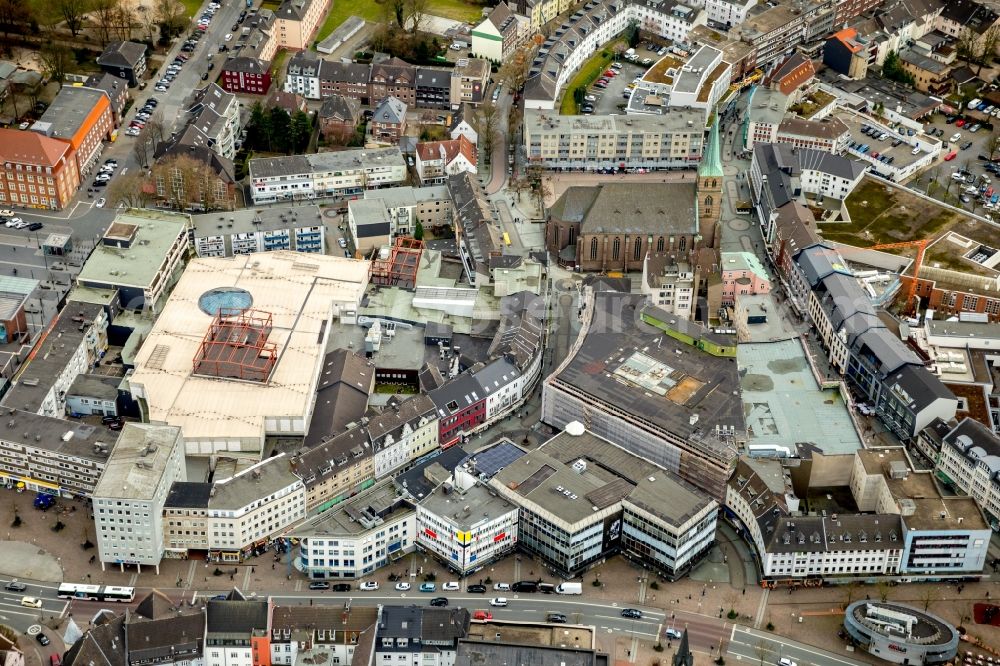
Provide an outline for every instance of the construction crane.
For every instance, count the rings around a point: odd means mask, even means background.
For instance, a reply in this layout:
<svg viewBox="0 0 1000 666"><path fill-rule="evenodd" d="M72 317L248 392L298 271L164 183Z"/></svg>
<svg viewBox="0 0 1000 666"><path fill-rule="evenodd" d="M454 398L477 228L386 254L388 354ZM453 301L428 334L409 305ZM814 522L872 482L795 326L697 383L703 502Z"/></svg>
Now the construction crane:
<svg viewBox="0 0 1000 666"><path fill-rule="evenodd" d="M905 314L915 314L917 310L914 299L916 294L919 272L922 265L926 248L931 241L924 239L922 240L907 241L892 243L883 243L870 246L863 249L871 249L875 250L900 248L917 247L917 254L913 264L913 276L907 289L904 311Z"/></svg>

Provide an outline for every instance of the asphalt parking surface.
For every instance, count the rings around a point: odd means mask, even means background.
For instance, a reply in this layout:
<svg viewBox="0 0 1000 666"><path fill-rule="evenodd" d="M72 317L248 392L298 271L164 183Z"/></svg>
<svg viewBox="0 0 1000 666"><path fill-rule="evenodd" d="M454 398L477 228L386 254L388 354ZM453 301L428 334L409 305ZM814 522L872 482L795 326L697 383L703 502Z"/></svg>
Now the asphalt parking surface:
<svg viewBox="0 0 1000 666"><path fill-rule="evenodd" d="M602 90L591 85L586 94L598 97L597 102L589 102L595 106L595 115L604 115L616 113L625 113L622 109L627 102L622 96L627 86L632 80L645 72L647 68L625 61L620 61L623 66L619 74L611 79L607 88Z"/></svg>

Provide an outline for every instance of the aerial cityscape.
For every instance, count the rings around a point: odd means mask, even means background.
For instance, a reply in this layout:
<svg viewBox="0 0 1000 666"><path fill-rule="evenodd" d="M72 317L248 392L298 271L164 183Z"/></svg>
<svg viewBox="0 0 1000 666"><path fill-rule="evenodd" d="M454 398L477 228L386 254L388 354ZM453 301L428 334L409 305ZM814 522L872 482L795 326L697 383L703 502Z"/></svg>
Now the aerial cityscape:
<svg viewBox="0 0 1000 666"><path fill-rule="evenodd" d="M0 666L877 666L882 664L1000 666L1000 187L1000 0L110 0L0 0L0 454Z"/></svg>

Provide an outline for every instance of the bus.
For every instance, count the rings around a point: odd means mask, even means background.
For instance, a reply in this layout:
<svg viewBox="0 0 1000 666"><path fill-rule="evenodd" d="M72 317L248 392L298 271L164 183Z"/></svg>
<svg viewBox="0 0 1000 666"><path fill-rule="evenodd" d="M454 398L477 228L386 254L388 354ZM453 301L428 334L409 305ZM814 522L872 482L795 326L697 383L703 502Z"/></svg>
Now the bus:
<svg viewBox="0 0 1000 666"><path fill-rule="evenodd" d="M97 601L130 602L134 601L135 591L133 587L104 586L98 585L74 584L64 583L59 586L57 593L58 598Z"/></svg>

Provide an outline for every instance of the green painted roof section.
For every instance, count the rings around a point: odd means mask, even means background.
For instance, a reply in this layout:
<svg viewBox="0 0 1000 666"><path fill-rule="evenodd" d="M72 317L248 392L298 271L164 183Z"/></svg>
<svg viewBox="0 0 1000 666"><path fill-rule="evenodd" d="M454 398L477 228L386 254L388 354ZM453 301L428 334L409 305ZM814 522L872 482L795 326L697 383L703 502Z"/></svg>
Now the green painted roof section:
<svg viewBox="0 0 1000 666"><path fill-rule="evenodd" d="M753 253L749 252L721 252L722 271L734 271L745 270L754 273L762 280L769 281L770 278L760 259Z"/></svg>
<svg viewBox="0 0 1000 666"><path fill-rule="evenodd" d="M721 162L721 158L719 142L718 120L711 127L708 140L699 167L698 173L699 177L715 177L722 178L724 175Z"/></svg>

